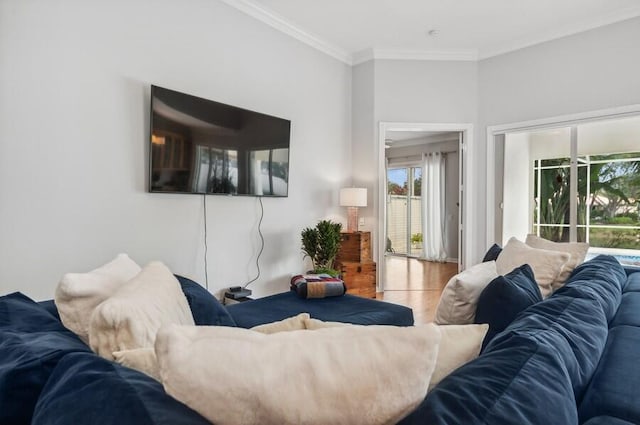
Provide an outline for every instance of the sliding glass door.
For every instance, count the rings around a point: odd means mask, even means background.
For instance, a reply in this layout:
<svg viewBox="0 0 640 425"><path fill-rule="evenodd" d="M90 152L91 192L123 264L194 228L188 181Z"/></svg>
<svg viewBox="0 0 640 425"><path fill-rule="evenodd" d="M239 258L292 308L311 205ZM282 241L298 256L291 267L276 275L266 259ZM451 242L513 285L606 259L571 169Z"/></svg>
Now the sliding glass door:
<svg viewBox="0 0 640 425"><path fill-rule="evenodd" d="M599 121L560 128L547 129L521 133L506 134L504 148L503 209L503 241L512 236L522 237L531 232L549 240L561 242L575 241L588 242L594 251L607 252L626 250L636 250L628 255L639 255L640 244L640 116L615 120Z"/></svg>
<svg viewBox="0 0 640 425"><path fill-rule="evenodd" d="M421 209L422 199L421 195L422 175L422 168L418 166L388 168L387 173L387 238L386 249L387 253L391 253L412 256L422 256L422 241L423 235L422 230Z"/></svg>

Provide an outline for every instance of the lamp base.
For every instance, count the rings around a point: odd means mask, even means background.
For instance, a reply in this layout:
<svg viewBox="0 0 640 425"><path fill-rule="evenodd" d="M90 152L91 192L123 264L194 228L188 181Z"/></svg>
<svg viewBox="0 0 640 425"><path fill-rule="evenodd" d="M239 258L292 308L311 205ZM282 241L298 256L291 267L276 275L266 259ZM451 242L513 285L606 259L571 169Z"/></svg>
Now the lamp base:
<svg viewBox="0 0 640 425"><path fill-rule="evenodd" d="M347 231L348 232L352 233L354 232L358 232L358 207L349 207L347 208L348 212Z"/></svg>

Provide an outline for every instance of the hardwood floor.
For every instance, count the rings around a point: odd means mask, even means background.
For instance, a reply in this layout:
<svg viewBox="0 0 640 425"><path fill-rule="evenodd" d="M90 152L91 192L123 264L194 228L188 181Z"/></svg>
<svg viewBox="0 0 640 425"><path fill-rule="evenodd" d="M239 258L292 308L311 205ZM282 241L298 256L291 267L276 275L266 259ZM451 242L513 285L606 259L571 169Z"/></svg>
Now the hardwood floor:
<svg viewBox="0 0 640 425"><path fill-rule="evenodd" d="M385 287L384 293L378 293L376 298L407 306L413 309L415 324L422 324L432 322L439 299L443 289L450 278L457 273L457 263L439 263L419 260L414 258L407 258L399 256L387 256L385 259L386 263L385 274Z"/></svg>

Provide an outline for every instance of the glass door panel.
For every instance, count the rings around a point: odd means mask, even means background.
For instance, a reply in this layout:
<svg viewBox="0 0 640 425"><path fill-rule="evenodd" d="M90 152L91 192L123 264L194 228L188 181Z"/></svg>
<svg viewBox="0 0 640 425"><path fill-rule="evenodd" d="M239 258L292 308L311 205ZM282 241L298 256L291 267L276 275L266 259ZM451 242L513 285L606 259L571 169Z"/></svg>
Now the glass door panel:
<svg viewBox="0 0 640 425"><path fill-rule="evenodd" d="M408 190L409 172L408 168L390 168L387 172L387 248L387 252L405 255L409 253L408 240L408 227L407 223L408 209L408 204L407 200Z"/></svg>
<svg viewBox="0 0 640 425"><path fill-rule="evenodd" d="M409 255L421 257L423 253L423 241L422 218L422 199L421 195L422 177L422 167L412 167L409 168L411 176L409 191L409 200L411 208L409 212L410 216L408 221L409 227L408 232L410 236L410 248Z"/></svg>

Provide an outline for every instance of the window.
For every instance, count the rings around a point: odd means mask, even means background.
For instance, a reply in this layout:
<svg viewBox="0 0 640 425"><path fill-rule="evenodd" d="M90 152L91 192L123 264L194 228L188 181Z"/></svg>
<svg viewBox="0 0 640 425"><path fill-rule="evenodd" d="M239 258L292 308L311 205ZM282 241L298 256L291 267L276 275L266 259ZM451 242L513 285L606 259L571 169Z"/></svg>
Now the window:
<svg viewBox="0 0 640 425"><path fill-rule="evenodd" d="M577 240L587 242L593 247L629 249L640 249L640 225L639 216L640 194L640 151L630 153L587 156L577 158ZM546 239L557 241L569 241L570 157L559 159L534 159L534 174L535 206L533 222L533 232Z"/></svg>
<svg viewBox="0 0 640 425"><path fill-rule="evenodd" d="M550 128L526 132L505 134L504 159L502 228L503 242L511 236L523 238L529 233L534 233L546 239L563 242L574 241L588 242L591 247L590 253L602 252L620 256L620 260L640 264L640 123L640 116L582 123L568 127Z"/></svg>

